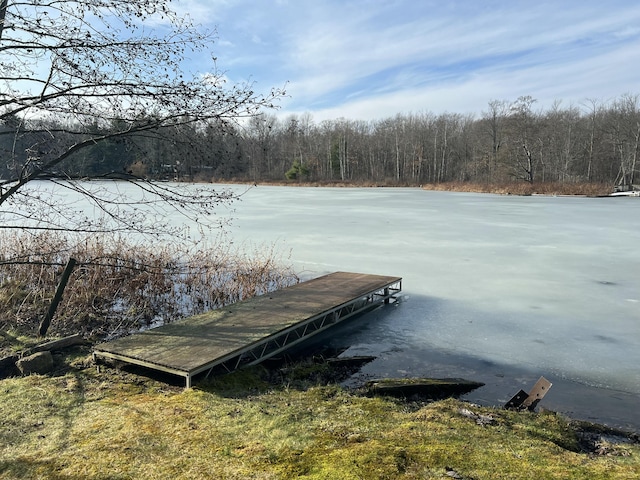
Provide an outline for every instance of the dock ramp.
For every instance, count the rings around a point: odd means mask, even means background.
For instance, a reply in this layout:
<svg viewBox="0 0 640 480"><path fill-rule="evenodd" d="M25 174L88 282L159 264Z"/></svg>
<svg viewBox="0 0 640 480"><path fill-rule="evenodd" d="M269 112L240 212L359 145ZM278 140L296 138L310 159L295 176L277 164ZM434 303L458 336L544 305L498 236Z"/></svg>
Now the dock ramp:
<svg viewBox="0 0 640 480"><path fill-rule="evenodd" d="M204 372L208 375L215 369L230 372L243 366L255 364L281 352L336 324L381 304L393 302L401 290L402 278L396 277L346 272L336 272L198 315L190 317L142 332L97 345L93 353L96 362L103 360L117 361L183 377L187 388L192 386L193 377Z"/></svg>

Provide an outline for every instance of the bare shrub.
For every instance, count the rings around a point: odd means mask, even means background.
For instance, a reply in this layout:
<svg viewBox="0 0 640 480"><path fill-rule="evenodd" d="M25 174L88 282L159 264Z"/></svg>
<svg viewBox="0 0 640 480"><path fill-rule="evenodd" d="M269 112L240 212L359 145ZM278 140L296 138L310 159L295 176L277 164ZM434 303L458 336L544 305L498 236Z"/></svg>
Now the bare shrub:
<svg viewBox="0 0 640 480"><path fill-rule="evenodd" d="M0 330L33 335L53 296L61 273L69 258L75 258L77 263L49 331L51 336L79 333L95 337L108 337L175 320L296 283L298 279L273 246L249 254L235 251L222 245L193 252L173 246L134 244L117 237L72 237L53 234L20 234L3 232L0 236Z"/></svg>

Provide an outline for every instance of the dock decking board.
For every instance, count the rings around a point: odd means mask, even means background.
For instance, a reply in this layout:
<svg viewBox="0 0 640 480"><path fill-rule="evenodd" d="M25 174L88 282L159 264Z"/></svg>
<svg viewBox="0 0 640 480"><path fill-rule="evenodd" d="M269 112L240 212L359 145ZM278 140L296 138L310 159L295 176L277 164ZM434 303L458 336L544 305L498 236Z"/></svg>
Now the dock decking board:
<svg viewBox="0 0 640 480"><path fill-rule="evenodd" d="M253 298L96 346L93 358L107 358L145 367L185 377L189 388L193 376L221 364L228 370L242 365L243 356L248 356L248 363L256 363L303 340L336 323L394 297L401 289L401 277L395 277L344 272L338 272ZM232 367L226 367L225 362L231 362Z"/></svg>

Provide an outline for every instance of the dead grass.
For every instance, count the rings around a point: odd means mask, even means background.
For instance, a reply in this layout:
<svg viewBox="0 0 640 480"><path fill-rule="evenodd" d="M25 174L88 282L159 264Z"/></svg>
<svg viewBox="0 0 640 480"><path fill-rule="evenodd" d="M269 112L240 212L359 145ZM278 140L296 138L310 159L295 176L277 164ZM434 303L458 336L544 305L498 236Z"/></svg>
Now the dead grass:
<svg viewBox="0 0 640 480"><path fill-rule="evenodd" d="M399 400L360 397L333 385L309 385L299 389L266 383L259 368L217 378L192 390L182 390L109 368L99 375L79 357L64 375L56 377L35 376L4 380L0 384L0 478L101 479L392 479L524 479L539 478L598 479L640 478L640 447L633 443L617 445L604 456L581 451L576 430L570 422L558 415L522 413L471 406L452 399L410 408ZM494 418L493 424L481 426L463 413L466 409Z"/></svg>
<svg viewBox="0 0 640 480"><path fill-rule="evenodd" d="M387 187L415 187L419 186L419 182L403 181L398 181L394 179L388 179L379 181L365 180L367 181L334 180L312 181L282 180L284 181L263 180L253 181L249 180L237 179L224 180L220 179L211 179L211 183L234 184L251 184L255 185L304 187L346 188L364 188Z"/></svg>
<svg viewBox="0 0 640 480"><path fill-rule="evenodd" d="M81 333L89 337L104 337L198 313L294 283L298 280L273 247L247 253L239 253L223 246L204 250L184 251L175 247L132 245L119 238L70 238L61 236L4 234L0 239L2 250L0 258L0 330L14 335L36 335L40 320L48 308L65 264L71 257L78 260L48 333L53 336Z"/></svg>
<svg viewBox="0 0 640 480"><path fill-rule="evenodd" d="M608 195L611 191L611 186L607 184L583 183L558 183L554 182L538 183L531 184L527 182L494 183L450 182L446 182L435 184L428 184L421 187L427 190L489 193L505 195L546 195L555 196L568 195L572 196L576 195L593 197Z"/></svg>
<svg viewBox="0 0 640 480"><path fill-rule="evenodd" d="M299 181L259 181L256 185L307 187L320 187L343 188L355 187L364 188L387 187L419 187L426 190L489 193L505 195L544 195L559 196L563 195L574 196L604 196L612 193L611 184L590 183L550 182L537 182L533 184L523 181L485 183L487 182L448 182L421 184L414 182L397 181L393 178L377 182L369 181L358 182L350 181ZM222 183L236 183L245 184L250 182L243 180L230 180Z"/></svg>

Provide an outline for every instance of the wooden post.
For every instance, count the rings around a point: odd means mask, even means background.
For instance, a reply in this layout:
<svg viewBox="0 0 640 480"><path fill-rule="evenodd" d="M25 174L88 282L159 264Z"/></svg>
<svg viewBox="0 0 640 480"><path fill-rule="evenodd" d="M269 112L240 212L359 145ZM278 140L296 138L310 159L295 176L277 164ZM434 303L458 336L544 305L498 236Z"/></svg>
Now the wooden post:
<svg viewBox="0 0 640 480"><path fill-rule="evenodd" d="M526 409L533 411L542 398L543 398L551 387L552 383L543 377L540 377L530 392L528 393L523 390L521 390L505 404L505 409L518 409L522 410Z"/></svg>
<svg viewBox="0 0 640 480"><path fill-rule="evenodd" d="M64 270L60 281L58 285L53 299L47 313L41 322L39 328L39 336L45 336L49 327L51 321L62 298L64 290L71 274L76 264L76 259L70 258Z"/></svg>
<svg viewBox="0 0 640 480"><path fill-rule="evenodd" d="M48 341L48 342L37 345L24 351L20 354L24 357L38 352L45 351L53 351L63 349L72 346L83 344L85 343L84 337L80 334L77 334L65 337L60 339Z"/></svg>

